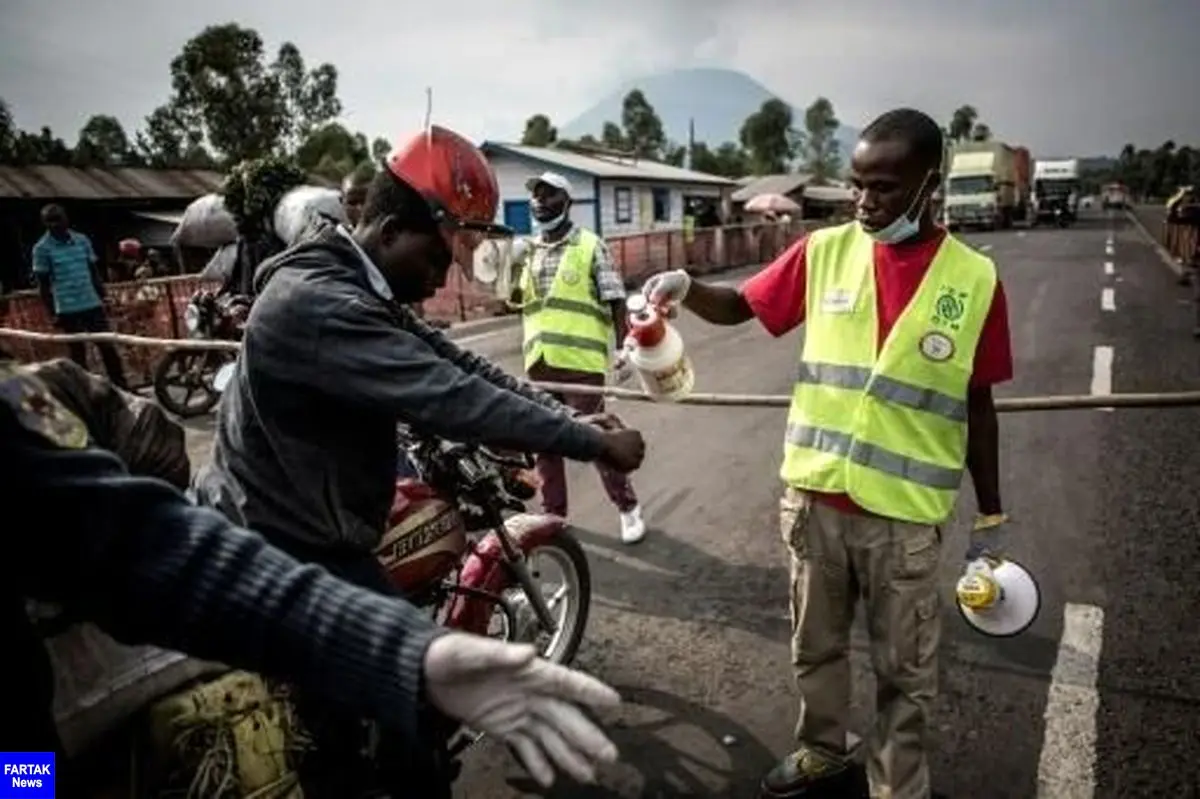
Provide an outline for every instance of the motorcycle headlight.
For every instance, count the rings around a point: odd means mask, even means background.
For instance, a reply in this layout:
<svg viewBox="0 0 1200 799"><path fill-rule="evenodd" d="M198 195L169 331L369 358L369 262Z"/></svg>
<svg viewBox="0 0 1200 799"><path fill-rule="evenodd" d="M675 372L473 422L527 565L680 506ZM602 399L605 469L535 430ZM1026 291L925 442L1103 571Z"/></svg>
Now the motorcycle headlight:
<svg viewBox="0 0 1200 799"><path fill-rule="evenodd" d="M200 331L201 314L198 308L190 302L186 307L184 316L185 328L189 336L196 336Z"/></svg>

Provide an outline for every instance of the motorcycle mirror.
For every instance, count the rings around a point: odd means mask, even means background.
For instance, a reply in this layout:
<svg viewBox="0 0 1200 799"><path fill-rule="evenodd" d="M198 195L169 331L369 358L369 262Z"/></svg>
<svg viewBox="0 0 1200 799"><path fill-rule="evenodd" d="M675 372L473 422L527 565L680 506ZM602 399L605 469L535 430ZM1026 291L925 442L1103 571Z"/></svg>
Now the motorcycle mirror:
<svg viewBox="0 0 1200 799"><path fill-rule="evenodd" d="M235 361L226 364L219 368L213 379L213 388L219 394L223 394L225 390L232 378L236 363Z"/></svg>

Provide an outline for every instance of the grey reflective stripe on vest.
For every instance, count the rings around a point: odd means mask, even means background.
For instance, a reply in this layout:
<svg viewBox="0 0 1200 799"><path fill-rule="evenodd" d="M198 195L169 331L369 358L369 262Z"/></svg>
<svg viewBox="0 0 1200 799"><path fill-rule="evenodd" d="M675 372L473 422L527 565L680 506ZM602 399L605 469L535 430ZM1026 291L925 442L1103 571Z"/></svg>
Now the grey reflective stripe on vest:
<svg viewBox="0 0 1200 799"><path fill-rule="evenodd" d="M523 351L527 354L539 344L567 348L593 351L608 355L608 343L604 341L598 341L579 336L544 331L538 333L525 342Z"/></svg>
<svg viewBox="0 0 1200 799"><path fill-rule="evenodd" d="M957 490L961 485L963 470L946 468L909 458L878 446L853 439L849 434L811 426L789 423L785 436L788 443L843 457L854 463L928 488L942 490Z"/></svg>
<svg viewBox="0 0 1200 799"><path fill-rule="evenodd" d="M801 362L797 382L854 390L862 390L874 397L913 409L926 411L956 422L966 422L968 418L967 403L932 389L920 388L880 375L871 380L872 370L868 368L816 362Z"/></svg>
<svg viewBox="0 0 1200 799"><path fill-rule="evenodd" d="M535 314L544 309L560 310L590 316L606 325L611 321L605 310L587 302L560 298L551 296L545 299L534 299L524 306L523 311L525 315Z"/></svg>

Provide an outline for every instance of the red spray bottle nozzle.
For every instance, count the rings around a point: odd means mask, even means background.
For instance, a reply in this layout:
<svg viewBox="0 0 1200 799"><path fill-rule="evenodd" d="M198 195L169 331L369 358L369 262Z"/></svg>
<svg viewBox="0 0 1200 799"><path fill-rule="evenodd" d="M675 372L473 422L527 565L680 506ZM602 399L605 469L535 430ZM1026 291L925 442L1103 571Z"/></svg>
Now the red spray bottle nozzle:
<svg viewBox="0 0 1200 799"><path fill-rule="evenodd" d="M660 343L666 335L666 324L664 318L664 314L643 295L635 294L627 298L626 305L628 317L629 337L640 347L653 347Z"/></svg>

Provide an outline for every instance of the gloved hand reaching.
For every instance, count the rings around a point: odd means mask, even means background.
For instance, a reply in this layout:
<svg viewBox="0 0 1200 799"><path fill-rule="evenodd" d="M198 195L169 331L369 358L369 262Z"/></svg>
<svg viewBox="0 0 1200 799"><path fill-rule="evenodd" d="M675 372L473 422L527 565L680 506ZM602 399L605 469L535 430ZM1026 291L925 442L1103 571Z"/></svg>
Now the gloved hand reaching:
<svg viewBox="0 0 1200 799"><path fill-rule="evenodd" d="M684 270L672 270L654 275L643 285L642 292L652 304L678 306L686 298L692 283L692 277Z"/></svg>
<svg viewBox="0 0 1200 799"><path fill-rule="evenodd" d="M970 541L966 556L966 560L973 560L986 555L997 559L1002 556L1001 540L1008 517L1004 512L996 514L982 514L977 516L970 534Z"/></svg>
<svg viewBox="0 0 1200 799"><path fill-rule="evenodd" d="M555 781L555 765L580 782L593 783L597 764L615 762L619 752L603 731L580 711L580 705L596 709L614 708L620 705L620 697L612 688L586 674L539 659L533 646L510 644L475 635L452 631L433 640L424 658L425 690L432 705L445 715L507 744L538 783L547 788Z"/></svg>

